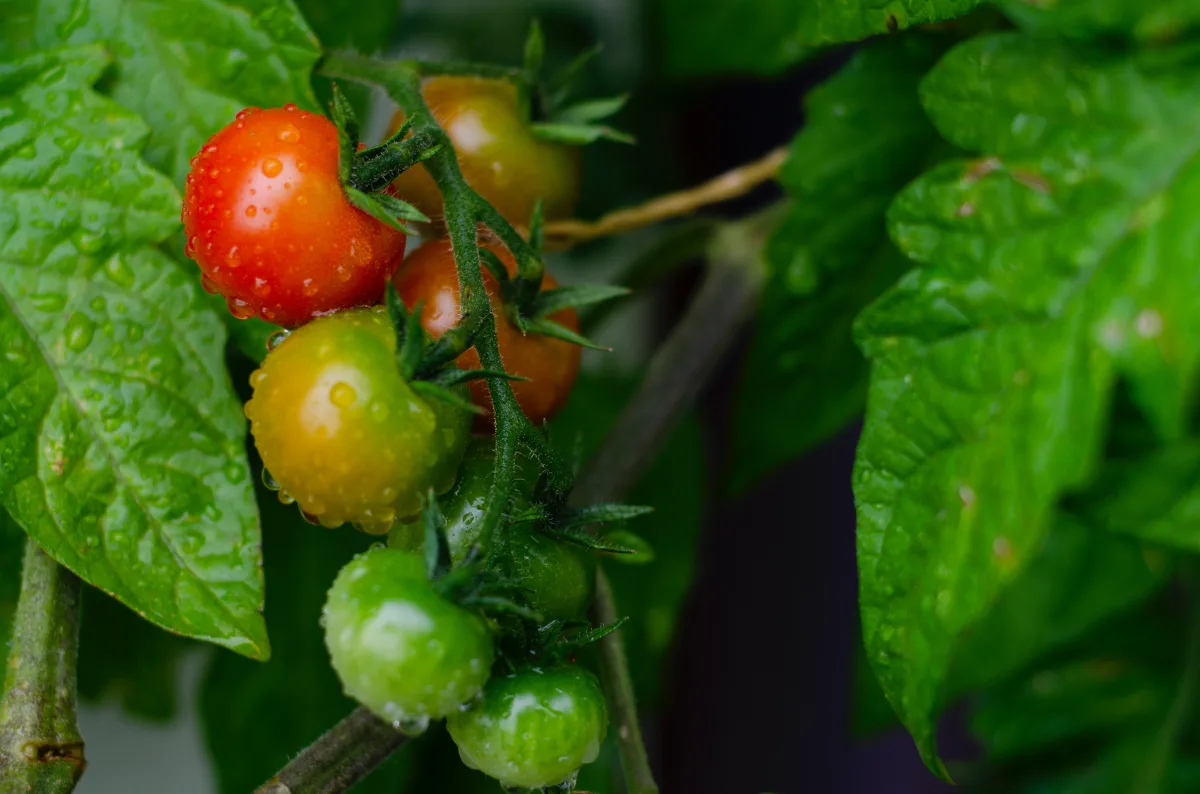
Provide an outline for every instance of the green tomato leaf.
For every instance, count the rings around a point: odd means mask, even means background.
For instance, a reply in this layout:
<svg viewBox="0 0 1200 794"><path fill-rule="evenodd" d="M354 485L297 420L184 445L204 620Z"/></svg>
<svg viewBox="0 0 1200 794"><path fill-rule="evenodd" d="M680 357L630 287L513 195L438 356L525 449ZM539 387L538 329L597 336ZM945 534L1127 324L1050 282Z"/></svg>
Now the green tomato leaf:
<svg viewBox="0 0 1200 794"><path fill-rule="evenodd" d="M851 329L855 315L901 276L907 264L888 239L884 213L894 194L931 162L934 153L945 148L919 106L917 84L940 55L941 47L930 39L889 40L862 48L839 74L812 92L807 104L807 124L792 143L780 180L793 199L786 215L766 246L768 279L757 313L754 332L736 394L729 477L731 490L743 491L768 472L839 431L861 413L866 395L867 363L854 344Z"/></svg>
<svg viewBox="0 0 1200 794"><path fill-rule="evenodd" d="M318 43L291 0L172 0L169 6L143 0L79 0L65 4L56 0L31 0L0 28L0 55L29 50L103 42L114 56L113 79L104 85L114 100L144 118L150 129L145 158L182 188L192 158L211 135L233 120L235 113L248 106L281 106L288 101L316 109L308 78L320 54Z"/></svg>
<svg viewBox="0 0 1200 794"><path fill-rule="evenodd" d="M675 636L677 623L696 570L699 534L704 503L705 459L699 423L690 413L674 432L657 459L627 497L630 503L654 506L654 512L636 518L636 530L658 554L645 565L604 564L614 591L618 614L631 618L622 628L639 702L652 708L662 694L661 664ZM564 410L551 423L551 438L569 460L578 450L585 458L596 450L634 390L635 382L611 377L603 378L584 373Z"/></svg>
<svg viewBox="0 0 1200 794"><path fill-rule="evenodd" d="M206 742L214 763L221 794L245 794L259 787L301 750L351 712L358 705L343 693L339 679L331 667L319 621L328 588L343 564L378 540L351 530L332 531L306 524L294 506L281 505L274 494L262 488L257 489L263 520L269 618L274 642L273 658L265 664L255 664L229 653L216 653L200 687L199 708ZM353 789L364 794L394 794L402 789L408 770L408 752L402 752Z"/></svg>
<svg viewBox="0 0 1200 794"><path fill-rule="evenodd" d="M244 451L245 423L223 364L224 330L193 277L154 247L178 227L180 197L170 182L137 156L149 133L139 119L89 88L108 63L98 46L39 54L0 67L0 125L5 143L0 156L0 332L5 348L0 371L0 499L16 520L60 563L165 629L228 646L257 659L270 654L261 613L263 594L258 548L259 532Z"/></svg>
<svg viewBox="0 0 1200 794"><path fill-rule="evenodd" d="M954 144L987 156L939 165L900 194L889 212L893 239L919 266L863 314L858 330L873 367L866 424L855 469L862 615L869 655L894 706L935 769L934 713L956 639L981 617L1041 545L1058 497L1091 478L1117 374L1126 377L1132 398L1162 438L1182 433L1200 353L1200 289L1190 271L1200 234L1189 209L1200 196L1200 174L1193 131L1200 122L1200 68L1187 54L1163 52L1139 56L1073 50L1063 45L1009 34L975 39L948 54L922 85L923 103L943 135Z"/></svg>
<svg viewBox="0 0 1200 794"><path fill-rule="evenodd" d="M739 0L659 0L666 38L665 60L668 72L680 75L701 75L738 72L769 74L784 70L822 46L863 39L876 34L893 33L911 26L963 16L981 4L982 0L841 0L837 3L802 0L761 0L750 7Z"/></svg>
<svg viewBox="0 0 1200 794"><path fill-rule="evenodd" d="M575 146L583 146L602 140L633 145L637 141L633 136L606 125L569 122L538 122L530 125L530 129L537 138L545 141Z"/></svg>
<svg viewBox="0 0 1200 794"><path fill-rule="evenodd" d="M1025 0L1002 0L999 5L1005 14L1021 28L1037 34L1056 34L1071 38L1127 37L1141 43L1160 44L1182 38L1200 25L1200 6L1190 0L1058 0L1048 3Z"/></svg>

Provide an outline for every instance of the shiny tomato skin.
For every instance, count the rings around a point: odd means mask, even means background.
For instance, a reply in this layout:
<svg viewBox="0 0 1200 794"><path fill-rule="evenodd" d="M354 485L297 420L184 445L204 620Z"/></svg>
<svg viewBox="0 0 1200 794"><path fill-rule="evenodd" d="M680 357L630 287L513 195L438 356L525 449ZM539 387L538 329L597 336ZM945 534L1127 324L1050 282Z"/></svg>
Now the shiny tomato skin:
<svg viewBox="0 0 1200 794"><path fill-rule="evenodd" d="M579 372L582 351L579 346L539 334L523 334L505 315L495 280L485 268L483 276L496 319L497 339L504 366L508 373L527 377L528 381L512 381L511 386L523 411L536 425L549 418L566 404ZM439 239L423 245L409 256L395 276L394 281L399 295L410 309L422 302L422 324L426 331L436 338L455 325L461 317L459 282L450 241ZM490 412L491 400L486 381L471 382L471 393L476 404ZM505 247L495 243L484 243L484 247L497 255L512 275L516 272L515 260ZM575 331L579 328L577 314L572 308L552 314L550 318ZM466 370L482 368L477 352L473 347L457 359L457 366ZM558 284L548 273L543 280L543 289L552 289Z"/></svg>
<svg viewBox="0 0 1200 794"><path fill-rule="evenodd" d="M348 521L373 534L386 533L395 521L419 512L429 488L441 493L452 487L469 437L470 415L442 401L423 399L404 381L394 361L395 335L385 310L378 308L349 310L318 319L293 332L271 352L250 378L253 395L244 408L256 446L284 501L295 500L310 518L332 528Z"/></svg>
<svg viewBox="0 0 1200 794"><path fill-rule="evenodd" d="M427 105L454 145L461 171L469 184L513 224L528 225L537 199L541 198L546 220L566 219L573 213L580 189L580 161L578 148L537 139L519 113L516 88L510 81L475 77L441 76L428 78L421 89ZM402 174L393 182L399 196L417 207L436 221L443 216L441 195L424 166L417 166ZM397 112L392 121L391 132L397 131L404 119L404 112Z"/></svg>
<svg viewBox="0 0 1200 794"><path fill-rule="evenodd" d="M404 256L406 236L349 204L338 176L338 143L336 127L327 118L289 106L265 110L251 108L238 113L235 121L213 135L193 160L185 191L182 216L186 237L186 253L200 265L206 288L225 297L232 313L240 318L255 316L290 328L336 310L379 303L388 278Z"/></svg>

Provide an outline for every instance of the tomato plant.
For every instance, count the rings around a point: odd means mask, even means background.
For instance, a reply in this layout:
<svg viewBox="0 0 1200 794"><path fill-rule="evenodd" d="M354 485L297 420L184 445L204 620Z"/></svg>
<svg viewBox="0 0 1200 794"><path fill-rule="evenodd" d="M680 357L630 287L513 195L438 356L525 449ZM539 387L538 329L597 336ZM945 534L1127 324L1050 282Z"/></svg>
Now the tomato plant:
<svg viewBox="0 0 1200 794"><path fill-rule="evenodd" d="M886 788L935 791L954 778L972 790L1018 792L1185 792L1199 787L1200 602L1197 598L1200 339L1195 134L1200 117L1200 5L1176 0L846 0L840 3L758 0L454 3L178 0L162 7L108 0L6 0L0 4L0 733L0 792L69 793L86 771L91 790L282 794L496 791L497 786L653 794L663 791L879 791L860 771L878 769ZM122 714L160 723L130 741Z"/></svg>

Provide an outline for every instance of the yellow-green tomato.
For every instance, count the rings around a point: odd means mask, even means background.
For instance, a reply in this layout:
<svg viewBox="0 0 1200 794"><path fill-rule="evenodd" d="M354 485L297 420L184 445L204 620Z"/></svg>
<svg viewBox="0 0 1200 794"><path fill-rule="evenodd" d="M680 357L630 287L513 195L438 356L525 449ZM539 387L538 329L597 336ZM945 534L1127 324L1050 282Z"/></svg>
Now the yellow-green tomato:
<svg viewBox="0 0 1200 794"><path fill-rule="evenodd" d="M429 487L440 493L452 486L469 435L470 415L444 402L423 400L402 377L395 361L395 335L384 309L355 309L317 319L293 332L269 353L261 368L250 377L254 395L244 408L257 447L284 501L296 500L307 515L328 527L351 521L367 532L386 533L395 519L418 513Z"/></svg>
<svg viewBox="0 0 1200 794"><path fill-rule="evenodd" d="M452 713L447 720L447 726L465 764L489 775L506 787L538 789L573 781L579 768L595 759L606 734L608 721L603 691L592 674L576 666L563 666L546 669L530 668L508 676L492 678L485 687L483 699L467 711Z"/></svg>
<svg viewBox="0 0 1200 794"><path fill-rule="evenodd" d="M478 696L489 676L494 657L493 638L483 618L449 601L433 590L426 577L423 558L397 549L377 547L353 559L338 574L329 592L323 614L326 647L346 694L401 730L416 733L424 729L430 720L443 717Z"/></svg>

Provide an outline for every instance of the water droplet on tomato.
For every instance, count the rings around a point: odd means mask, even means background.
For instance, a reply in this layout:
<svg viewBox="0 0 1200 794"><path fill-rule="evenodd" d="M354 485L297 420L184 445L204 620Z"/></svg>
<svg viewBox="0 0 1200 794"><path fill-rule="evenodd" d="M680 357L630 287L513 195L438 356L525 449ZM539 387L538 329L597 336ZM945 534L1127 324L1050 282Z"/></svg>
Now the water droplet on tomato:
<svg viewBox="0 0 1200 794"><path fill-rule="evenodd" d="M279 175L283 169L283 165L280 160L273 158L266 158L261 165L261 171L263 175L269 178L273 178Z"/></svg>
<svg viewBox="0 0 1200 794"><path fill-rule="evenodd" d="M427 715L410 715L393 722L392 725L399 732L410 737L416 737L421 735L428 729L430 722L430 717Z"/></svg>
<svg viewBox="0 0 1200 794"><path fill-rule="evenodd" d="M357 393L353 386L340 380L331 387L329 397L332 403L339 408L349 408L354 404L357 398Z"/></svg>
<svg viewBox="0 0 1200 794"><path fill-rule="evenodd" d="M219 289L215 282L206 275L202 275L201 280L201 285L205 291L211 294L218 294Z"/></svg>
<svg viewBox="0 0 1200 794"><path fill-rule="evenodd" d="M267 337L266 344L268 351L272 351L290 335L290 331L286 329L280 329L273 332ZM265 378L267 373L263 372L263 377L260 381ZM251 385L255 385L252 376ZM263 371L259 370L258 373Z"/></svg>
<svg viewBox="0 0 1200 794"><path fill-rule="evenodd" d="M268 489L274 491L281 491L281 486L271 473L270 471L265 468L262 471L262 481L264 486Z"/></svg>
<svg viewBox="0 0 1200 794"><path fill-rule="evenodd" d="M246 217L255 217L257 213L257 207L252 204L246 207L245 212Z"/></svg>
<svg viewBox="0 0 1200 794"><path fill-rule="evenodd" d="M261 297L265 297L270 294L271 290L269 283L265 279L256 277L254 283L252 290L255 295Z"/></svg>
<svg viewBox="0 0 1200 794"><path fill-rule="evenodd" d="M279 133L278 137L281 142L294 144L299 142L301 137L298 129L293 124L287 124Z"/></svg>
<svg viewBox="0 0 1200 794"><path fill-rule="evenodd" d="M247 319L255 315L254 308L246 301L239 298L231 298L227 300L227 305L231 313L238 319Z"/></svg>
<svg viewBox="0 0 1200 794"><path fill-rule="evenodd" d="M389 409L386 403L377 400L371 403L369 410L371 418L377 422L385 422L389 415Z"/></svg>
<svg viewBox="0 0 1200 794"><path fill-rule="evenodd" d="M302 291L305 296L310 297L315 296L319 290L311 278L306 278L302 283Z"/></svg>

